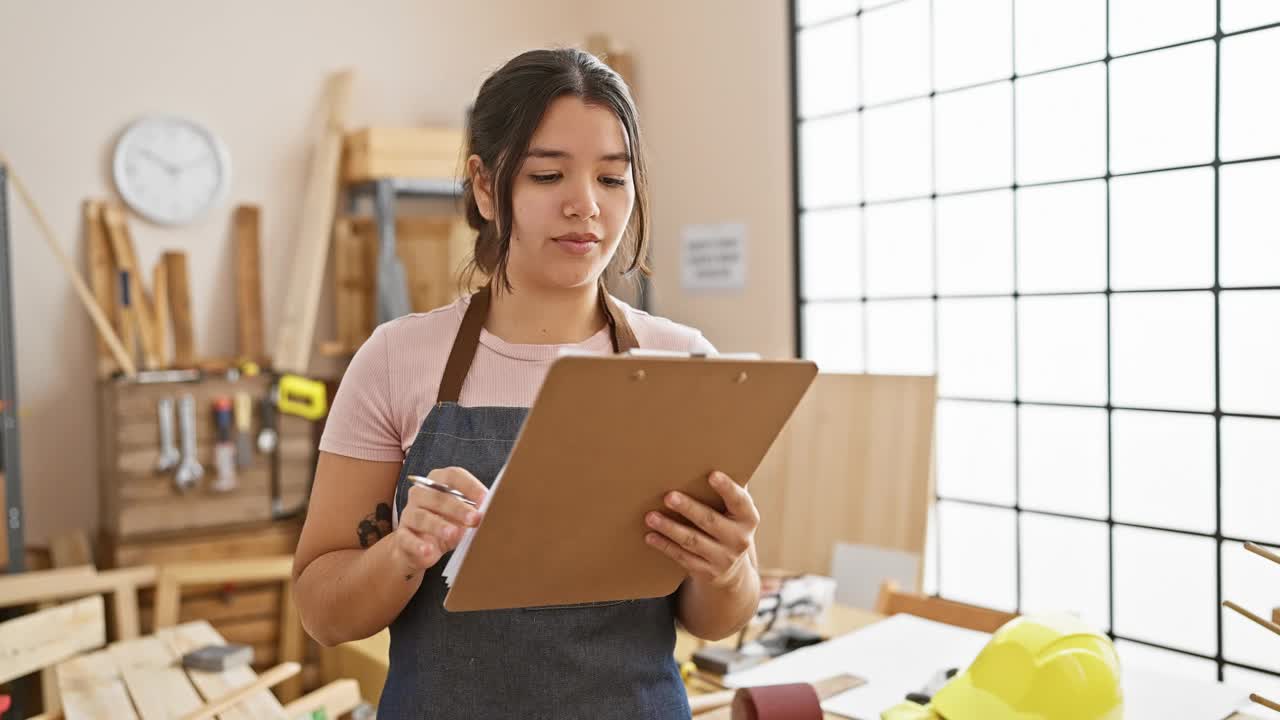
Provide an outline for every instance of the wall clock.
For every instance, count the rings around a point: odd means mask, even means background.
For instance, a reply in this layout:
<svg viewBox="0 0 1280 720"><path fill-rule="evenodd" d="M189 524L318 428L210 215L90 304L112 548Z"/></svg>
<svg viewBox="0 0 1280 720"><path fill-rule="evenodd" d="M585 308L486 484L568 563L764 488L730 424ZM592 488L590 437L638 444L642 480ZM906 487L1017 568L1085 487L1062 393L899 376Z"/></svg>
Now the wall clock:
<svg viewBox="0 0 1280 720"><path fill-rule="evenodd" d="M180 225L197 219L224 199L228 189L231 170L229 156L224 145L212 132L195 122L175 116L156 115L142 118L129 126L116 143L113 158L113 179L123 200L138 214L154 222L169 225Z"/></svg>

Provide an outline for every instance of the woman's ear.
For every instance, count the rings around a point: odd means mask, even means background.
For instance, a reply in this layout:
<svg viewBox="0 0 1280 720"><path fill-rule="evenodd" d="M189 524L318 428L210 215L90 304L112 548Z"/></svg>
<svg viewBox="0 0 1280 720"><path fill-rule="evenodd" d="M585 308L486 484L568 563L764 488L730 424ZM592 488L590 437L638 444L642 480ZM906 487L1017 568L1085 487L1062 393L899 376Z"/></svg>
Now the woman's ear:
<svg viewBox="0 0 1280 720"><path fill-rule="evenodd" d="M486 220L492 222L494 218L494 210L492 178L485 168L482 159L477 155L473 154L467 160L467 175L471 183L474 197L481 216Z"/></svg>

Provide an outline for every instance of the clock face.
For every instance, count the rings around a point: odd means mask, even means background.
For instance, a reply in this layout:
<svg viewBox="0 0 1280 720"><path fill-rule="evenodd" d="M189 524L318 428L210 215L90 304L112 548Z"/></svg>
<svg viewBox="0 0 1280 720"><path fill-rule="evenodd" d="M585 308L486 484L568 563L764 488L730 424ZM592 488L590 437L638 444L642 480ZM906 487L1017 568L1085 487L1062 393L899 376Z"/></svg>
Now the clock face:
<svg viewBox="0 0 1280 720"><path fill-rule="evenodd" d="M195 123L177 117L155 116L141 119L126 129L116 145L113 161L114 181L122 197L136 212L154 222L165 224L180 224L192 221L221 201L227 190L230 171L229 158L223 145L212 133Z"/></svg>

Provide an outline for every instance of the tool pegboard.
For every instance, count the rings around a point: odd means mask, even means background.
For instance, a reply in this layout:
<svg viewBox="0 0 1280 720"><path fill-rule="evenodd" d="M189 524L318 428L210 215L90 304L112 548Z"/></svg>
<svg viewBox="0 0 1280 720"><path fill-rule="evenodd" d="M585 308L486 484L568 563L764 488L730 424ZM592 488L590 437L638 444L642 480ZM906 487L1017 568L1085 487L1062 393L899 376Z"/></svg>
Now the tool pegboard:
<svg viewBox="0 0 1280 720"><path fill-rule="evenodd" d="M229 376L217 374L185 382L141 382L119 379L101 381L99 396L101 526L104 531L121 538L252 523L296 514L304 508L316 462L317 423L276 410L270 375Z"/></svg>

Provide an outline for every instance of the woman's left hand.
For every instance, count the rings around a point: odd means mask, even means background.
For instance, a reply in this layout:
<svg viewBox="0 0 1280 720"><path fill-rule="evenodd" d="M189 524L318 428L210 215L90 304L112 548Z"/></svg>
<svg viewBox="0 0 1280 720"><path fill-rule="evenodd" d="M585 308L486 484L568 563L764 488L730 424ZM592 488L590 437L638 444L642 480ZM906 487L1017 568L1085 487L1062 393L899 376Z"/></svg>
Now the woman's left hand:
<svg viewBox="0 0 1280 720"><path fill-rule="evenodd" d="M673 559L694 577L708 581L715 587L729 586L739 578L743 570L752 566L750 554L760 516L749 492L723 473L713 472L709 477L709 484L724 500L726 509L723 513L681 492L669 492L664 500L667 507L681 514L692 523L692 527L674 521L657 512L647 513L645 523L653 531L646 534L645 542Z"/></svg>

